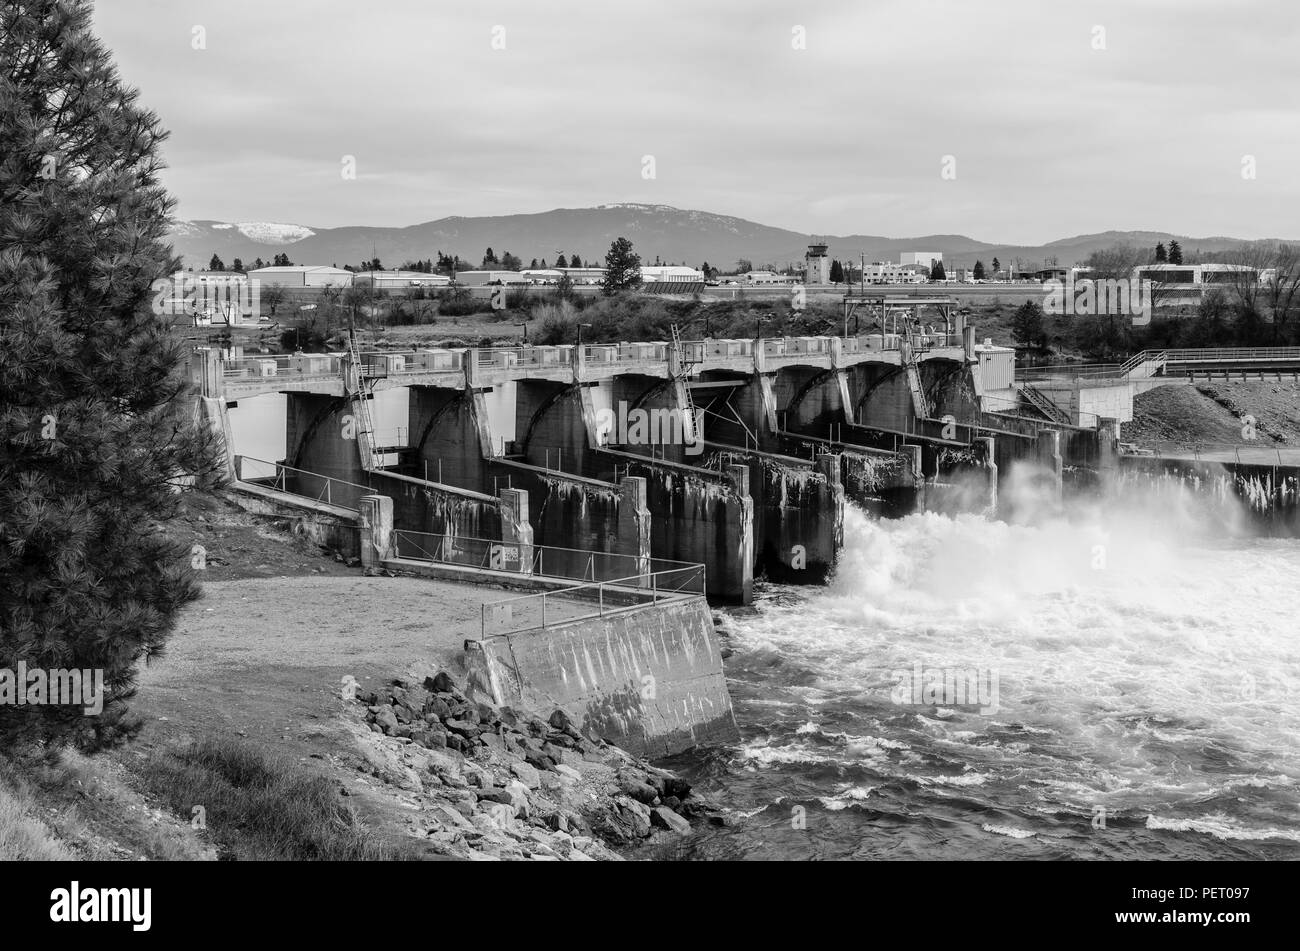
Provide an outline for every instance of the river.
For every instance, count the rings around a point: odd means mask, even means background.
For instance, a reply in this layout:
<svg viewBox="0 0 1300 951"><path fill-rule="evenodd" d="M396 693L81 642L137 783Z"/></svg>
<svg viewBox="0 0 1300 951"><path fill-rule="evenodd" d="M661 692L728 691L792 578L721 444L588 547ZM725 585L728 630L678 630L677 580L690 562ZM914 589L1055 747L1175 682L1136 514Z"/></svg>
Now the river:
<svg viewBox="0 0 1300 951"><path fill-rule="evenodd" d="M1087 858L1300 858L1300 593L1300 541L1221 536L1195 524L1195 506L1171 512L1136 503L1127 509L1080 508L1011 525L974 515L919 514L895 521L875 521L851 507L846 518L846 544L836 576L826 588L761 586L755 606L726 613L727 673L743 740L735 746L683 755L669 762L733 818L730 827L705 829L685 843L685 858L894 859ZM944 693L935 679L961 672L983 690L963 698Z"/></svg>

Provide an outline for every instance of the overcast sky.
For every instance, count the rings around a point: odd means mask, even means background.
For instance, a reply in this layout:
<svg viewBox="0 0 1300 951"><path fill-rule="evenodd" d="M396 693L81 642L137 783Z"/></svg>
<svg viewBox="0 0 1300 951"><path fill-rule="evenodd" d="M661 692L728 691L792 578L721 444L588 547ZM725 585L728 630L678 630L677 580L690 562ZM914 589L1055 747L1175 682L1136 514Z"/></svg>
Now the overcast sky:
<svg viewBox="0 0 1300 951"><path fill-rule="evenodd" d="M1294 0L995 0L804 0L800 2L446 2L442 0L98 0L95 23L126 77L171 130L166 178L183 218L288 222L316 226L413 224L450 215L513 214L622 201L651 202L728 214L805 232L908 236L954 232L989 241L1028 243L1111 229L1249 237L1300 237L1299 10ZM356 179L341 175L344 156L355 156ZM643 178L643 156L654 156L654 179ZM946 155L956 177L942 178Z"/></svg>

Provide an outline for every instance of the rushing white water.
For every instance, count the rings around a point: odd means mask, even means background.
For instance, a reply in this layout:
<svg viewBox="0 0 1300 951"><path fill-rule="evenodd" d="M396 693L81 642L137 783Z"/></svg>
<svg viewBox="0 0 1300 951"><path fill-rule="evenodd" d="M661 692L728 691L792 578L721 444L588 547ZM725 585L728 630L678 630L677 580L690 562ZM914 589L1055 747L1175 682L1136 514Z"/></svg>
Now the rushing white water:
<svg viewBox="0 0 1300 951"><path fill-rule="evenodd" d="M756 612L729 617L732 686L744 742L723 764L713 761L695 776L746 819L700 850L802 856L924 856L942 842L946 857L1300 855L1300 542L1257 539L1208 540L1165 511L1099 509L1064 516L1039 513L1030 524L1010 525L977 516L914 515L897 521L874 521L850 509L839 571L827 589L769 588ZM924 702L895 683L917 669L970 670L996 675L997 709Z"/></svg>

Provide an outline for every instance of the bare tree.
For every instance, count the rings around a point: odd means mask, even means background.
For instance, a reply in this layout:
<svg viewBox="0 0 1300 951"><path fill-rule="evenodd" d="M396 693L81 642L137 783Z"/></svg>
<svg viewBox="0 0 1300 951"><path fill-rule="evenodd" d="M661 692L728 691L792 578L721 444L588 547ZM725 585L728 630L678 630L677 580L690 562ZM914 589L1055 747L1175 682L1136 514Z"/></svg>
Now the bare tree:
<svg viewBox="0 0 1300 951"><path fill-rule="evenodd" d="M1263 240L1246 243L1230 255L1230 263L1240 267L1231 273L1228 283L1243 310L1254 312L1269 320L1273 327L1272 335L1275 345L1283 338L1288 319L1300 304L1300 247L1274 241Z"/></svg>

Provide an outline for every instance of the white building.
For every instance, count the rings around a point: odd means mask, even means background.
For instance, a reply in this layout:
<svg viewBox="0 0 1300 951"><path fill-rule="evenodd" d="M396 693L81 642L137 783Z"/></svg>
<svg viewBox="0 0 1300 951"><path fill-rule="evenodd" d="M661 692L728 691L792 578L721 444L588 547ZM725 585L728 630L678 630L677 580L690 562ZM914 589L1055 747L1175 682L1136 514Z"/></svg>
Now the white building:
<svg viewBox="0 0 1300 951"><path fill-rule="evenodd" d="M885 262L876 262L866 265L863 271L861 281L867 284L908 284L924 282L927 278L923 272L916 270L913 265L894 264Z"/></svg>
<svg viewBox="0 0 1300 951"><path fill-rule="evenodd" d="M641 266L640 273L642 282L647 284L660 283L696 283L705 281L704 273L691 267L677 266Z"/></svg>
<svg viewBox="0 0 1300 951"><path fill-rule="evenodd" d="M378 290L407 290L418 287L447 287L450 283L450 278L445 275L411 271L395 270L391 271L369 271L355 273L353 281L355 286L371 288Z"/></svg>
<svg viewBox="0 0 1300 951"><path fill-rule="evenodd" d="M1247 265L1208 263L1189 265L1162 263L1134 268L1133 277L1140 280L1149 280L1156 284L1204 286L1209 285L1231 285L1241 281L1252 283L1258 280L1258 273L1256 269Z"/></svg>
<svg viewBox="0 0 1300 951"><path fill-rule="evenodd" d="M900 253L899 260L899 265L919 265L927 269L932 269L936 263L943 261L942 252L918 251Z"/></svg>
<svg viewBox="0 0 1300 951"><path fill-rule="evenodd" d="M304 287L350 287L353 283L353 274L349 271L328 266L304 266L294 265L265 267L248 272L248 277L259 280L263 287L278 286L287 288Z"/></svg>
<svg viewBox="0 0 1300 951"><path fill-rule="evenodd" d="M479 286L492 284L511 285L522 285L530 283L529 278L525 277L521 272L504 270L476 270L472 271L457 272L455 276L456 283L465 286Z"/></svg>
<svg viewBox="0 0 1300 951"><path fill-rule="evenodd" d="M783 284L796 282L797 278L792 276L777 274L776 272L764 270L746 272L744 276L745 283L750 284Z"/></svg>

